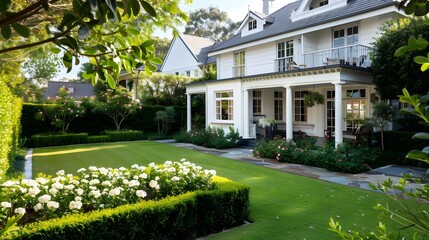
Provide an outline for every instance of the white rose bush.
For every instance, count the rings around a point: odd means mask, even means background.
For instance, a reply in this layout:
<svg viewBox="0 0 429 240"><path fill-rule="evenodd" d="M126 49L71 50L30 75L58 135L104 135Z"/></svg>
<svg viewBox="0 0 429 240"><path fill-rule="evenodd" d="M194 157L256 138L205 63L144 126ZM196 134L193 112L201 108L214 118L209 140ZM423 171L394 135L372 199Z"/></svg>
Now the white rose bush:
<svg viewBox="0 0 429 240"><path fill-rule="evenodd" d="M58 171L55 176L46 176L40 175L34 180L23 179L14 181L10 180L0 184L0 228L5 226L7 218L18 214L23 215L21 223L26 223L58 217L73 213L83 213L99 209L112 208L122 205L135 203L148 200L158 200L165 197L178 195L186 192L198 190L210 190L215 187L211 180L217 173L213 170L206 170L182 158L180 162L167 161L163 164L152 163L147 166L132 165L130 169L122 168L98 168L93 166L79 169L76 175L67 174L63 171Z"/></svg>

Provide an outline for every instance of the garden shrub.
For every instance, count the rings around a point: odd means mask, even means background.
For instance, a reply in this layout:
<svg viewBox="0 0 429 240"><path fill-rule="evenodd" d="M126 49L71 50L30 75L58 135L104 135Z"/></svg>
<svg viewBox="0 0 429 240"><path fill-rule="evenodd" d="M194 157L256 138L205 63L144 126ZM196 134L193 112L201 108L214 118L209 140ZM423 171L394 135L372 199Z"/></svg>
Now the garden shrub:
<svg viewBox="0 0 429 240"><path fill-rule="evenodd" d="M274 159L280 162L293 163L324 168L331 171L354 173L364 172L384 164L380 159L380 150L363 146L352 147L347 143L342 144L336 149L328 144L325 148L314 150L302 148L298 148L294 142L279 138L275 138L274 140L268 141L265 140L258 142L253 151L254 156Z"/></svg>
<svg viewBox="0 0 429 240"><path fill-rule="evenodd" d="M9 161L10 157L14 156L15 151L17 151L19 138L20 124L21 100L14 97L12 93L4 81L0 77L0 181L4 178L7 171L9 167Z"/></svg>
<svg viewBox="0 0 429 240"><path fill-rule="evenodd" d="M185 142L209 148L223 149L237 147L239 138L239 132L235 130L231 127L229 127L229 133L225 135L224 129L220 128L215 128L209 127L206 129L197 129L190 132L181 132L174 137L176 141L181 142Z"/></svg>
<svg viewBox="0 0 429 240"><path fill-rule="evenodd" d="M142 140L146 139L146 138L145 134L141 131L133 130L123 130L119 131L108 131L102 132L109 137L109 141L113 142L120 141L127 141Z"/></svg>
<svg viewBox="0 0 429 240"><path fill-rule="evenodd" d="M94 143L109 142L109 136L105 135L98 135L96 136L88 136L88 143Z"/></svg>
<svg viewBox="0 0 429 240"><path fill-rule="evenodd" d="M298 148L310 150L310 149L314 149L316 148L315 144L317 143L317 138L315 137L307 136L303 138L301 138L296 140L296 144Z"/></svg>
<svg viewBox="0 0 429 240"><path fill-rule="evenodd" d="M215 190L198 191L190 192L178 196L170 197L157 201L145 201L134 204L121 206L111 209L106 209L83 214L75 214L56 219L30 224L19 231L13 233L13 239L39 239L41 235L45 239L192 239L242 224L249 219L249 187L221 178L215 178Z"/></svg>
<svg viewBox="0 0 429 240"><path fill-rule="evenodd" d="M32 147L37 147L58 146L64 145L77 144L88 143L88 134L86 133L80 133L76 134L68 133L64 133L66 134L44 135L32 135L27 144L27 146Z"/></svg>

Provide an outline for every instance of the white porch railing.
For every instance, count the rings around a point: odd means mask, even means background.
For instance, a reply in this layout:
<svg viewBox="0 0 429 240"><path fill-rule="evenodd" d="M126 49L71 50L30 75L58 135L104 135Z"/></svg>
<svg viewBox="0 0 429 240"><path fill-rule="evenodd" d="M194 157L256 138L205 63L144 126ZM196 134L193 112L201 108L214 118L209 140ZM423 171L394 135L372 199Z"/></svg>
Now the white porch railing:
<svg viewBox="0 0 429 240"><path fill-rule="evenodd" d="M295 59L292 57L288 57L275 59L271 62L253 65L239 65L219 72L220 74L219 78L221 79L242 77L245 76L249 76L279 72L285 72L294 70L332 65L347 65L367 68L371 66L369 55L373 48L362 45L352 45L350 46L328 49L305 53Z"/></svg>

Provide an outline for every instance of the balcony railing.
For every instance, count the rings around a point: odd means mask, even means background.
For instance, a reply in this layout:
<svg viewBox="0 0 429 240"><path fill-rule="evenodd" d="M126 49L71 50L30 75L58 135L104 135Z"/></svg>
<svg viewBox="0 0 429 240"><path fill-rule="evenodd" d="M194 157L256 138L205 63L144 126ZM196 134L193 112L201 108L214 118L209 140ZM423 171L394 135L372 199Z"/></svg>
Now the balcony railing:
<svg viewBox="0 0 429 240"><path fill-rule="evenodd" d="M303 63L308 67L316 67L326 65L331 65L342 64L355 66L362 67L366 68L371 66L371 62L369 57L369 53L373 50L370 47L362 45L352 45L350 46L342 47L312 52L307 53L303 54Z"/></svg>
<svg viewBox="0 0 429 240"><path fill-rule="evenodd" d="M263 63L255 65L239 65L220 72L220 79L233 78L279 72L285 72L294 70L332 65L348 65L366 68L370 67L372 65L368 54L373 50L370 47L362 45L353 45L349 46L305 53L296 58L288 57L276 59L272 62L268 63Z"/></svg>

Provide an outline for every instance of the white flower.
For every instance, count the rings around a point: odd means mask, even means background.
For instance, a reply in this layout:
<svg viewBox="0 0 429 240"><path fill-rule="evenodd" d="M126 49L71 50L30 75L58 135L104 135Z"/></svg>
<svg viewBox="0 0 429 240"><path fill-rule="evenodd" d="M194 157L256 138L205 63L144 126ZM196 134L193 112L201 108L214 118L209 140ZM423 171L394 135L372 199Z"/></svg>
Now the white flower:
<svg viewBox="0 0 429 240"><path fill-rule="evenodd" d="M125 171L127 169L123 167L121 167L120 166L119 171Z"/></svg>
<svg viewBox="0 0 429 240"><path fill-rule="evenodd" d="M75 188L75 186L71 184L70 185L66 185L65 184L64 189L69 190L71 190Z"/></svg>
<svg viewBox="0 0 429 240"><path fill-rule="evenodd" d="M64 187L64 185L59 182L56 182L52 184L51 187L57 189L63 189Z"/></svg>
<svg viewBox="0 0 429 240"><path fill-rule="evenodd" d="M94 196L95 198L99 198L101 195L100 191L98 190L94 190L90 192L89 195L90 196Z"/></svg>
<svg viewBox="0 0 429 240"><path fill-rule="evenodd" d="M18 187L21 193L26 193L28 190L29 189L19 186Z"/></svg>
<svg viewBox="0 0 429 240"><path fill-rule="evenodd" d="M78 196L76 196L75 199L75 201L82 201L82 198Z"/></svg>
<svg viewBox="0 0 429 240"><path fill-rule="evenodd" d="M85 168L81 168L77 170L78 173L86 171L86 169Z"/></svg>
<svg viewBox="0 0 429 240"><path fill-rule="evenodd" d="M55 196L58 192L59 191L55 188L51 188L51 190L50 188L48 192L50 193L50 194Z"/></svg>
<svg viewBox="0 0 429 240"><path fill-rule="evenodd" d="M120 194L120 189L118 188L116 188L109 191L109 196L116 196Z"/></svg>
<svg viewBox="0 0 429 240"><path fill-rule="evenodd" d="M172 173L176 172L176 168L172 167L171 167L166 170L171 173Z"/></svg>
<svg viewBox="0 0 429 240"><path fill-rule="evenodd" d="M175 176L170 179L173 181L180 181L180 177L176 176Z"/></svg>
<svg viewBox="0 0 429 240"><path fill-rule="evenodd" d="M166 165L171 165L172 163L172 161L167 161L163 164Z"/></svg>
<svg viewBox="0 0 429 240"><path fill-rule="evenodd" d="M38 198L38 201L41 203L46 203L50 201L51 200L51 196L46 194L41 196Z"/></svg>
<svg viewBox="0 0 429 240"><path fill-rule="evenodd" d="M71 201L69 204L69 209L73 210L74 209L81 209L82 205L82 202L78 201Z"/></svg>
<svg viewBox="0 0 429 240"><path fill-rule="evenodd" d="M139 167L138 164L134 164L130 167L133 168L137 169Z"/></svg>
<svg viewBox="0 0 429 240"><path fill-rule="evenodd" d="M131 187L136 187L140 185L140 182L136 180L131 180L130 182L129 180L128 186Z"/></svg>
<svg viewBox="0 0 429 240"><path fill-rule="evenodd" d="M79 188L75 190L77 191L76 192L79 196L83 194L84 190L80 188Z"/></svg>
<svg viewBox="0 0 429 240"><path fill-rule="evenodd" d="M93 166L91 166L87 168L91 171L97 171L98 170L97 167Z"/></svg>
<svg viewBox="0 0 429 240"><path fill-rule="evenodd" d="M0 203L1 207L6 208L11 208L12 206L13 205L9 202L2 202Z"/></svg>
<svg viewBox="0 0 429 240"><path fill-rule="evenodd" d="M150 187L152 188L156 188L158 185L157 181L153 180L151 180L149 184Z"/></svg>
<svg viewBox="0 0 429 240"><path fill-rule="evenodd" d="M102 184L104 186L112 186L111 182L109 181L103 181Z"/></svg>
<svg viewBox="0 0 429 240"><path fill-rule="evenodd" d="M186 160L187 159L183 158L179 161L183 162L186 161Z"/></svg>
<svg viewBox="0 0 429 240"><path fill-rule="evenodd" d="M153 168L154 166L155 168L155 163L151 162L149 165L149 167Z"/></svg>
<svg viewBox="0 0 429 240"><path fill-rule="evenodd" d="M32 197L34 197L38 194L40 193L40 189L37 187L33 187L28 190L28 194Z"/></svg>
<svg viewBox="0 0 429 240"><path fill-rule="evenodd" d="M77 180L74 179L69 182L74 185L79 185L80 182Z"/></svg>
<svg viewBox="0 0 429 240"><path fill-rule="evenodd" d="M123 179L122 183L123 181L123 184L127 185L129 182L129 180L127 179Z"/></svg>
<svg viewBox="0 0 429 240"><path fill-rule="evenodd" d="M42 210L43 209L43 205L41 203L37 203L34 207L34 209L36 212Z"/></svg>
<svg viewBox="0 0 429 240"><path fill-rule="evenodd" d="M18 183L20 182L12 181L8 181L4 182L1 186L8 187L12 186L20 184Z"/></svg>
<svg viewBox="0 0 429 240"><path fill-rule="evenodd" d="M35 187L39 184L34 180L30 180L24 179L22 180L22 184L27 186L30 187Z"/></svg>
<svg viewBox="0 0 429 240"><path fill-rule="evenodd" d="M72 174L68 174L66 175L68 178L72 178L74 176Z"/></svg>
<svg viewBox="0 0 429 240"><path fill-rule="evenodd" d="M89 185L95 185L100 183L101 182L97 179L92 179L89 183Z"/></svg>
<svg viewBox="0 0 429 240"><path fill-rule="evenodd" d="M50 209L57 209L59 207L59 203L55 201L51 201L47 202L47 207Z"/></svg>
<svg viewBox="0 0 429 240"><path fill-rule="evenodd" d="M147 174L145 173L143 173L139 175L139 178L146 179L147 179Z"/></svg>
<svg viewBox="0 0 429 240"><path fill-rule="evenodd" d="M40 177L35 179L37 180L36 181L41 184L44 185L48 183L50 181L44 178Z"/></svg>
<svg viewBox="0 0 429 240"><path fill-rule="evenodd" d="M109 174L108 173L108 169L107 169L103 167L98 169L100 173L100 174L105 175Z"/></svg>
<svg viewBox="0 0 429 240"><path fill-rule="evenodd" d="M157 181L161 178L158 176L157 176L155 177L155 181Z"/></svg>
<svg viewBox="0 0 429 240"><path fill-rule="evenodd" d="M136 193L137 196L141 198L143 198L147 196L147 193L145 191L141 190L137 190Z"/></svg>
<svg viewBox="0 0 429 240"><path fill-rule="evenodd" d="M57 172L56 175L60 176L65 174L65 171L63 170L61 170Z"/></svg>
<svg viewBox="0 0 429 240"><path fill-rule="evenodd" d="M24 215L26 212L25 208L16 208L14 211L14 213L22 215Z"/></svg>
<svg viewBox="0 0 429 240"><path fill-rule="evenodd" d="M87 184L90 182L86 179L82 179L81 182Z"/></svg>

